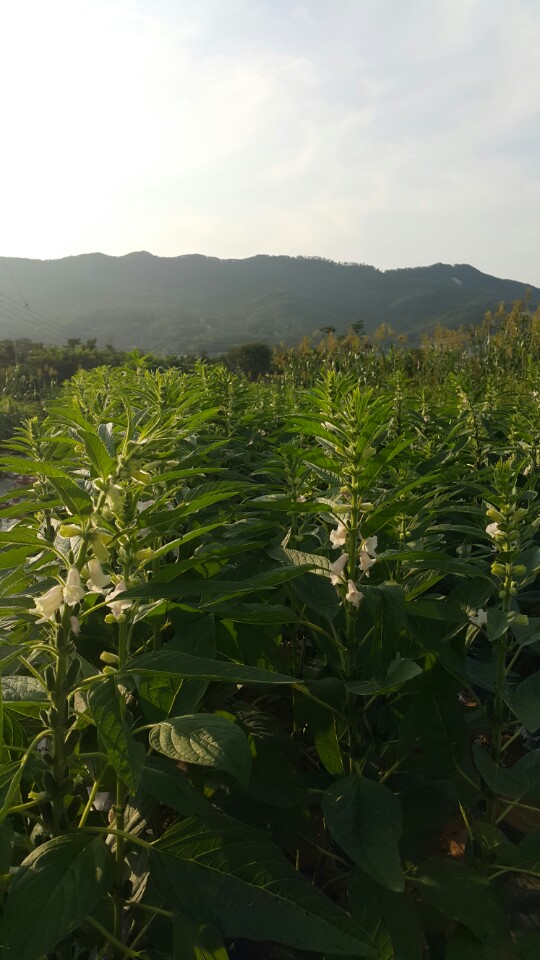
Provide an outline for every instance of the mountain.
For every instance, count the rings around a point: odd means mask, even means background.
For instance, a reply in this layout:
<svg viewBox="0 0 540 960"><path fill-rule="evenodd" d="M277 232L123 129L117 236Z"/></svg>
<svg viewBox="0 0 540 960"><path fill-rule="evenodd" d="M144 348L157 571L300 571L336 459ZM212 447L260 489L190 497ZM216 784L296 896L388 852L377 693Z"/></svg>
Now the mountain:
<svg viewBox="0 0 540 960"><path fill-rule="evenodd" d="M293 343L323 326L334 326L339 334L361 319L368 334L384 322L390 323L396 332L416 336L440 323L446 326L478 323L486 310L524 298L529 289L533 306L540 301L540 289L487 275L466 264L450 265L438 263L428 267L381 271L372 266L305 257L257 256L242 260L225 260L197 255L163 258L141 251L117 258L97 253L45 261L3 257L0 266L0 339L27 338L53 343L64 343L68 337L97 338L100 344L111 340L118 349L137 347L158 352L219 352L233 345L256 340Z"/></svg>

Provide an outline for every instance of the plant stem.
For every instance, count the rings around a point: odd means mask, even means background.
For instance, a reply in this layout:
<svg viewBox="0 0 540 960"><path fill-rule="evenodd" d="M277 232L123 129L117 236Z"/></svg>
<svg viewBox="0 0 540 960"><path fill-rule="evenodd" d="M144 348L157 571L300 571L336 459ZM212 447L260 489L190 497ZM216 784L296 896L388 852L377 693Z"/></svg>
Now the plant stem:
<svg viewBox="0 0 540 960"><path fill-rule="evenodd" d="M115 860L114 926L114 936L121 944L122 938L124 908L123 885L124 872L125 842L124 830L125 822L126 789L123 781L117 773L116 782L115 824L116 831ZM119 624L118 653L119 660L118 665L119 670L123 669L128 657L128 626L126 621L122 620ZM125 720L126 705L124 695L119 694L119 707L122 719ZM116 956L120 958L123 955L116 950Z"/></svg>

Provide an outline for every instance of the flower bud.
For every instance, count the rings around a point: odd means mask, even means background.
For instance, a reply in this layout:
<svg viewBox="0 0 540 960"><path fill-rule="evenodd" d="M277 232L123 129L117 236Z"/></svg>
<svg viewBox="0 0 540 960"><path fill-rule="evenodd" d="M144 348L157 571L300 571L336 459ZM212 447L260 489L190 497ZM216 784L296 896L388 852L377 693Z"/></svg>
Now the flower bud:
<svg viewBox="0 0 540 960"><path fill-rule="evenodd" d="M80 526L73 524L66 523L60 525L59 530L60 535L65 538L69 538L82 535L82 529Z"/></svg>
<svg viewBox="0 0 540 960"><path fill-rule="evenodd" d="M136 559L142 562L150 560L154 557L155 552L152 548L148 547L149 548L144 548L137 551L135 555Z"/></svg>
<svg viewBox="0 0 540 960"><path fill-rule="evenodd" d="M115 666L118 666L119 660L118 656L112 652L104 651L100 654L100 660L105 663Z"/></svg>

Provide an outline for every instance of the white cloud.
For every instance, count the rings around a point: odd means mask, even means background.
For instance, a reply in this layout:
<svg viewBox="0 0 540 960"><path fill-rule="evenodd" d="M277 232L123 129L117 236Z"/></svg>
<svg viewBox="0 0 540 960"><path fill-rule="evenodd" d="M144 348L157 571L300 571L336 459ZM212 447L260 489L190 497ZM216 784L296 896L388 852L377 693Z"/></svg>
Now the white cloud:
<svg viewBox="0 0 540 960"><path fill-rule="evenodd" d="M4 135L0 172L3 193L0 254L48 257L99 249L114 255L143 248L165 255L199 252L222 256L248 256L257 252L313 254L389 267L438 261L469 262L490 272L540 284L536 251L540 246L539 113L540 95L540 5L534 0L505 4L488 0L325 0L291 4L288 0L184 0L21 0L0 12L5 54L0 65L0 83L8 93L0 110Z"/></svg>

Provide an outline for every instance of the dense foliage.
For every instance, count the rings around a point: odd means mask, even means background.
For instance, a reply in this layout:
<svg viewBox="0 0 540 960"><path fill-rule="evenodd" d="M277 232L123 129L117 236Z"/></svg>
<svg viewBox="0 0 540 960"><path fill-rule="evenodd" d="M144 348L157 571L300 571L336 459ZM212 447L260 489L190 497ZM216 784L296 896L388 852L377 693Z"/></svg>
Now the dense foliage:
<svg viewBox="0 0 540 960"><path fill-rule="evenodd" d="M452 352L434 344L413 371L414 354L303 349L272 380L251 383L219 366L198 365L193 372L146 370L143 364L78 372L42 422L28 420L3 460L4 469L35 480L3 509L0 560L2 756L0 770L0 851L3 894L2 960L297 958L371 957L375 960L533 960L540 944L532 900L540 877L540 643L539 542L540 370L530 350L535 324L514 318L515 337L488 336L478 350Z"/></svg>

